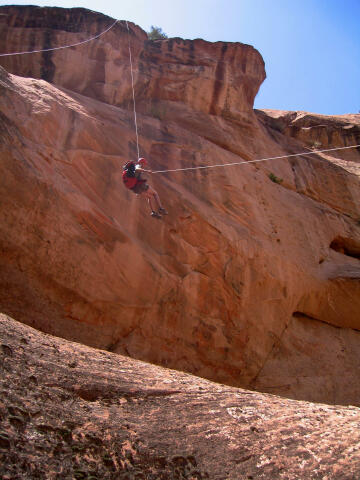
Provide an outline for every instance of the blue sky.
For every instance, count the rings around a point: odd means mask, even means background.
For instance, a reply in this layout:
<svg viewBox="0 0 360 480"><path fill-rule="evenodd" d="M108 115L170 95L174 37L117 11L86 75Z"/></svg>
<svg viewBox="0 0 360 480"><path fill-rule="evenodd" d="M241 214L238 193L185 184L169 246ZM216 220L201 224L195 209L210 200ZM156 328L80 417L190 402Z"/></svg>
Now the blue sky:
<svg viewBox="0 0 360 480"><path fill-rule="evenodd" d="M302 110L325 114L360 113L360 0L168 0L104 0L100 2L90 0L74 2L70 0L40 1L14 1L23 6L29 4L68 7L83 7L104 13L118 19L133 21L148 32L151 25L159 26L171 37L177 36L190 39L201 38L210 41L220 41L243 42L254 46L264 58L267 76L255 101L255 108L267 108L287 110Z"/></svg>

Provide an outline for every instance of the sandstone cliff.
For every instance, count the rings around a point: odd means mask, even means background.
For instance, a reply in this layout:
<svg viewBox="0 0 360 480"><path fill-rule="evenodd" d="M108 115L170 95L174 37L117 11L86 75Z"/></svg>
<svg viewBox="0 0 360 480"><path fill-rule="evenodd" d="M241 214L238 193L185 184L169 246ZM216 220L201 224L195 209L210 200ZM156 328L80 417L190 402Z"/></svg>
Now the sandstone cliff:
<svg viewBox="0 0 360 480"><path fill-rule="evenodd" d="M310 479L355 480L360 474L359 430L360 412L357 407L339 407L296 401L219 385L192 376L147 364L121 356L72 343L46 335L0 314L0 361L3 366L0 378L1 397L0 406L0 475L3 480L44 478L51 479L139 479L149 480L164 479L212 480L267 479L306 480Z"/></svg>
<svg viewBox="0 0 360 480"><path fill-rule="evenodd" d="M55 335L233 385L253 388L301 399L359 405L360 383L360 228L359 151L346 150L224 168L153 175L150 180L160 194L170 214L159 223L149 217L146 204L122 188L121 166L136 155L127 30L121 21L102 38L79 47L18 57L2 57L0 85L1 106L0 259L0 309L18 320ZM248 45L176 39L149 42L141 29L129 23L134 66L141 154L149 159L153 170L234 162L304 152L318 146L335 147L360 143L360 115L328 117L297 112L253 111L253 100L265 75L261 54ZM106 29L113 20L94 12L30 7L0 7L0 52L16 51L75 43Z"/></svg>

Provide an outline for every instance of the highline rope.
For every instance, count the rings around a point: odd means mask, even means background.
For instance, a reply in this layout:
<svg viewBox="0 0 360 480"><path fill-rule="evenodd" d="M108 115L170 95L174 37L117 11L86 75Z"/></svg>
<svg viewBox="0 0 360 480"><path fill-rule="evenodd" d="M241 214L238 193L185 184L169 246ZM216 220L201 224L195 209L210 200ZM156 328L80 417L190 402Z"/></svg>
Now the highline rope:
<svg viewBox="0 0 360 480"><path fill-rule="evenodd" d="M334 148L322 150L316 150L309 152L305 152L272 157L258 159L246 161L221 164L209 165L203 166L189 167L173 169L161 170L152 171L153 174L158 173L162 173L182 171L205 169L220 167L234 166L237 165L247 164L285 158L297 156L310 155L320 153L347 149L356 148L360 147L360 143L359 145L353 145L351 146Z"/></svg>

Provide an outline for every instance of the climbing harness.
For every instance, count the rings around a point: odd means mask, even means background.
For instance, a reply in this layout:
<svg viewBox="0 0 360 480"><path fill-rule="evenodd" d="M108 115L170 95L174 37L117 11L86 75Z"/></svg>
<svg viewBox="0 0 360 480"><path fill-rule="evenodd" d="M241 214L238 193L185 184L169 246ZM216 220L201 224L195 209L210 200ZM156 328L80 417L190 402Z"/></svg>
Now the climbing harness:
<svg viewBox="0 0 360 480"><path fill-rule="evenodd" d="M320 153L347 149L356 148L360 147L360 143L359 145L355 145L351 146L334 148L322 150L317 150L309 152L305 152L272 157L258 159L246 161L221 164L209 165L205 166L187 167L183 168L162 170L152 171L152 174L158 173L162 173L182 171L186 171L193 170L214 168L219 167L223 167L247 164L258 162L262 162L272 160L292 157L297 156L310 155Z"/></svg>
<svg viewBox="0 0 360 480"><path fill-rule="evenodd" d="M112 25L105 30L99 34L86 40L82 41L69 45L44 49L28 51L20 52L8 53L4 53L0 54L1 57L8 56L20 55L36 53L64 49L84 44L94 40L100 37L106 33L115 26L115 24L120 21L118 20L117 20L112 23Z"/></svg>
<svg viewBox="0 0 360 480"><path fill-rule="evenodd" d="M136 169L135 162L133 161L129 161L124 165L123 170L122 177L125 187L131 190L135 188L138 184L146 183L147 181L148 180L142 179L141 179L137 176L136 175Z"/></svg>
<svg viewBox="0 0 360 480"><path fill-rule="evenodd" d="M131 80L132 89L133 105L134 116L135 130L136 135L137 151L137 158L141 157L140 156L139 146L138 131L136 109L135 95L134 86L133 70L132 57L130 41L130 33L128 25L128 24L127 20L126 23L128 34L128 40L129 58L130 62Z"/></svg>

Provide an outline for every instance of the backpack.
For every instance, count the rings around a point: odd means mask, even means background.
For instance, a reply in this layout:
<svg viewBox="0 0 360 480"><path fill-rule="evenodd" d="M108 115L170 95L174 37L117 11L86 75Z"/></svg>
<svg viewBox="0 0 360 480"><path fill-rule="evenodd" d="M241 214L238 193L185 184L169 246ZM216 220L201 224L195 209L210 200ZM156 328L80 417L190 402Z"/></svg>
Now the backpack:
<svg viewBox="0 0 360 480"><path fill-rule="evenodd" d="M135 186L138 182L138 180L135 175L135 164L133 161L129 161L124 165L123 170L122 176L124 184L126 188L131 189L135 187Z"/></svg>

